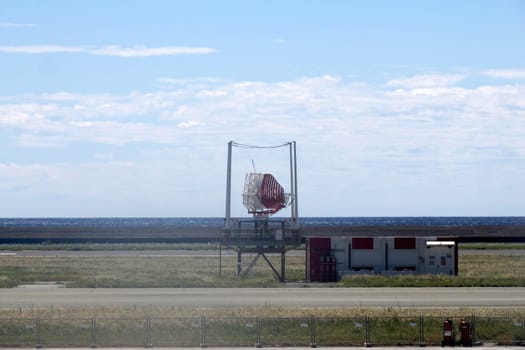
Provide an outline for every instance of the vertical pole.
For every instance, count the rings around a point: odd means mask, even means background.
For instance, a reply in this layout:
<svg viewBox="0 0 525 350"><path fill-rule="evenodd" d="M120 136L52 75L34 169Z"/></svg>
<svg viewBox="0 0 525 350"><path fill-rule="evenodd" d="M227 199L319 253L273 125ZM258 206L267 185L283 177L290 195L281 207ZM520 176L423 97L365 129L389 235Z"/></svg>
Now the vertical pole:
<svg viewBox="0 0 525 350"><path fill-rule="evenodd" d="M151 348L153 347L152 343L151 324L151 319L148 317L146 320L146 342L145 347L147 348Z"/></svg>
<svg viewBox="0 0 525 350"><path fill-rule="evenodd" d="M262 348L261 337L260 317L258 315L256 318L256 345L255 343L256 348Z"/></svg>
<svg viewBox="0 0 525 350"><path fill-rule="evenodd" d="M421 347L425 346L424 329L424 319L423 315L420 315L419 320L420 333L419 342L419 346Z"/></svg>
<svg viewBox="0 0 525 350"><path fill-rule="evenodd" d="M285 253L286 255L285 249L283 246L281 253L281 281L282 283L286 282L286 276L285 278L286 268L286 258Z"/></svg>
<svg viewBox="0 0 525 350"><path fill-rule="evenodd" d="M200 347L202 348L206 348L206 320L205 316L201 316L201 342Z"/></svg>
<svg viewBox="0 0 525 350"><path fill-rule="evenodd" d="M366 316L365 327L365 347L371 347L370 336L370 317L368 316Z"/></svg>
<svg viewBox="0 0 525 350"><path fill-rule="evenodd" d="M38 318L36 319L35 336L35 347L38 349L42 348L41 335L41 329L40 318Z"/></svg>
<svg viewBox="0 0 525 350"><path fill-rule="evenodd" d="M222 276L222 244L225 233L229 238L231 231L231 176L232 154L232 145L233 141L228 142L227 170L226 189L225 217L224 227L221 233L219 239L219 276Z"/></svg>
<svg viewBox="0 0 525 350"><path fill-rule="evenodd" d="M242 259L242 254L241 250L238 250L237 253L237 276L239 276L241 275Z"/></svg>
<svg viewBox="0 0 525 350"><path fill-rule="evenodd" d="M476 339L476 316L474 315L472 315L471 320L471 326L470 324L471 330L471 345L476 344L477 340Z"/></svg>
<svg viewBox="0 0 525 350"><path fill-rule="evenodd" d="M225 227L226 229L230 229L231 210L231 177L232 155L232 147L233 141L228 142L228 151L227 170L226 193L225 217Z"/></svg>
<svg viewBox="0 0 525 350"><path fill-rule="evenodd" d="M455 241L454 248L454 275L457 276L459 272L459 268L458 249L458 238L454 238L454 243Z"/></svg>
<svg viewBox="0 0 525 350"><path fill-rule="evenodd" d="M310 347L313 348L317 348L316 337L316 318L313 316L312 315L310 323L311 327L311 336Z"/></svg>
<svg viewBox="0 0 525 350"><path fill-rule="evenodd" d="M297 142L293 141L294 164L293 169L294 167L294 191L295 201L294 199L295 206L294 208L295 228L298 228L299 223L298 222L298 195L297 174L297 162L296 147L296 143Z"/></svg>
<svg viewBox="0 0 525 350"><path fill-rule="evenodd" d="M291 211L290 216L291 218L292 228L295 228L295 208L296 204L295 191L294 174L293 165L293 144L291 141L289 144L289 152L290 178L291 206Z"/></svg>
<svg viewBox="0 0 525 350"><path fill-rule="evenodd" d="M219 243L219 276L222 276L222 240L220 240Z"/></svg>
<svg viewBox="0 0 525 350"><path fill-rule="evenodd" d="M91 343L90 347L94 349L95 348L97 348L96 337L96 320L97 319L93 318L91 320Z"/></svg>

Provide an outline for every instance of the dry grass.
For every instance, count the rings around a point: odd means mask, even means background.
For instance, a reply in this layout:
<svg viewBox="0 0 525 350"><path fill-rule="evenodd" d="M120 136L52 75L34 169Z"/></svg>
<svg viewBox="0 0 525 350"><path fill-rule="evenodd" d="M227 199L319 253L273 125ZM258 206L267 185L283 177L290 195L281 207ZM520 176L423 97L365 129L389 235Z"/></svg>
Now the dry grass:
<svg viewBox="0 0 525 350"><path fill-rule="evenodd" d="M523 310L481 309L414 310L410 309L295 309L281 308L198 309L142 308L117 308L14 310L0 310L0 347L34 347L37 343L47 347L87 347L94 343L101 347L142 347L150 344L156 347L171 346L190 346L197 347L201 344L224 347L241 346L253 346L258 332L263 346L308 346L314 331L319 346L362 346L366 339L365 324L370 328L369 338L375 345L419 345L421 330L424 326L424 340L427 345L438 345L442 338L442 325L444 317L452 319L456 325L463 319L468 319L474 314L476 318L476 339L498 344L523 344L525 338L522 332ZM316 318L313 324L312 317Z"/></svg>
<svg viewBox="0 0 525 350"><path fill-rule="evenodd" d="M278 285L270 269L263 261L259 261L249 278L239 279L236 275L236 257L230 256L222 257L222 274L219 274L219 257L166 256L134 257L130 256L94 257L34 257L0 256L0 287L14 287L18 285L46 281L65 283L67 287L103 287L107 288L118 287L253 287L265 287ZM292 256L287 259L287 272L290 280L304 279L304 257ZM279 266L279 258L275 256L269 258L275 266ZM246 257L245 263L249 262Z"/></svg>
<svg viewBox="0 0 525 350"><path fill-rule="evenodd" d="M416 321L420 315L430 318L425 323L425 336L429 344L437 344L441 338L441 317L451 317L456 320L474 315L478 318L478 335L484 339L498 342L521 341L522 334L510 334L509 330L525 315L525 307L502 308L333 308L253 307L225 308L195 308L142 306L131 305L120 307L95 306L91 307L61 307L0 309L0 318L9 321L5 329L0 331L0 346L8 343L5 337L12 336L11 343L33 346L34 336L31 330L24 329L22 319L44 319L44 338L61 346L79 343L79 334L89 334L83 319L97 318L98 340L101 344L122 346L124 339L132 346L141 346L142 332L135 329L137 322L128 323L124 320L155 320L154 332L166 331L166 345L173 345L168 335L187 331L187 339L193 339L191 345L198 346L199 338L191 338L196 329L190 324L184 328L174 319L206 317L209 321L209 340L224 346L229 341L236 341L243 345L253 345L253 334L247 334L243 323L230 322L227 318L252 319L257 316L268 319L282 318L284 320L266 321L260 327L269 344L301 344L309 339L309 330L293 319L323 318L318 324L319 339L322 346L343 345L353 341L362 346L363 329L356 329L355 321L345 321L345 318L373 318L372 341L392 345L405 342L417 344L417 328L411 327L407 320ZM0 286L7 287L43 281L63 282L70 287L268 287L279 285L270 269L261 259L249 279L236 278L236 257L224 255L222 263L222 277L219 273L218 257L169 256L165 257L36 257L0 256ZM376 276L361 278L369 285L370 281L386 286L401 285L431 286L443 283L447 285L525 285L525 255L507 256L503 251L499 254L477 254L460 256L460 276L402 276L403 280L394 277ZM301 282L305 276L305 256L287 256L287 279ZM280 256L274 256L270 258L278 269ZM18 332L28 333L29 337L13 337ZM489 320L487 318L504 316L509 320ZM89 346L87 337L80 345ZM139 334L134 339L128 339L130 334ZM165 339L158 334L154 340ZM244 263L248 264L250 259L246 256ZM213 318L221 318L215 325Z"/></svg>
<svg viewBox="0 0 525 350"><path fill-rule="evenodd" d="M249 278L239 279L236 275L237 264L235 256L222 256L222 275L219 274L219 259L215 256L156 256L144 257L122 256L90 257L38 257L0 256L0 287L14 287L18 285L46 281L65 283L67 287L125 287L276 287L278 283L271 270L261 258ZM420 287L443 286L525 286L525 255L506 256L503 251L501 254L477 254L460 256L459 265L459 276L433 276L415 275L390 277L377 275L345 277L339 285L353 287L411 286ZM287 256L287 281L305 281L305 256ZM280 265L279 256L271 256L270 260L278 270ZM244 269L251 261L248 256L243 256Z"/></svg>
<svg viewBox="0 0 525 350"><path fill-rule="evenodd" d="M469 308L465 307L437 308L400 308L396 307L380 308L347 308L343 307L323 308L273 307L269 306L261 307L241 307L207 308L141 306L131 305L122 307L99 306L87 307L56 307L52 306L45 308L8 308L0 309L0 318L89 318L93 317L102 318L164 318L187 317L229 317L248 318L257 316L262 317L305 318L313 317L328 318L362 317L366 316L375 317L416 317L420 315L431 317L444 317L476 315L480 317L511 316L523 316L525 312L525 307L499 308L475 307Z"/></svg>

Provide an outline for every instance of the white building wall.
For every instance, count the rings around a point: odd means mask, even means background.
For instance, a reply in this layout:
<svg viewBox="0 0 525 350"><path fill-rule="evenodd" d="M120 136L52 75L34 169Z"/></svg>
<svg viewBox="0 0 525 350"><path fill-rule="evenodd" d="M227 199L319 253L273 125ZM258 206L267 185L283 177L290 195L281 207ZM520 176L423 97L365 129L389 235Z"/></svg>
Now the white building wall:
<svg viewBox="0 0 525 350"><path fill-rule="evenodd" d="M349 274L349 268L348 270L349 262L349 257L348 253L349 249L348 244L349 246L349 240L343 237L341 238L331 238L331 248L334 253L336 260L336 268L338 276L343 276L341 275Z"/></svg>
<svg viewBox="0 0 525 350"><path fill-rule="evenodd" d="M403 273L430 274L454 274L455 254L454 246L427 246L427 241L436 241L436 237L415 237L415 249L395 249L395 237L374 237L373 249L353 249L352 244L352 237L332 237L331 242L331 247L337 262L336 269L339 276L350 274L376 273L397 274Z"/></svg>

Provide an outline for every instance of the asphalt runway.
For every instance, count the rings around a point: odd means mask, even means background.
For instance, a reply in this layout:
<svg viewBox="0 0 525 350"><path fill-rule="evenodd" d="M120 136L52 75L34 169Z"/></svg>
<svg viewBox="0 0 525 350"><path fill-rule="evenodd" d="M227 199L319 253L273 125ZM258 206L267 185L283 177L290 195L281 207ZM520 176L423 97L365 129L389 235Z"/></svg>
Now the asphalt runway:
<svg viewBox="0 0 525 350"><path fill-rule="evenodd" d="M236 256L236 252L229 249L223 249L221 253L216 249L200 250L169 249L165 250L123 250L42 250L37 249L33 250L20 250L16 251L0 250L0 256L38 257L116 257L123 256L146 257L167 257L171 256L188 257L207 257L214 256L218 257L220 253L224 256ZM525 255L525 249L486 250L460 249L459 256L474 255L494 255L517 256ZM305 250L291 250L286 253L289 256L305 256Z"/></svg>
<svg viewBox="0 0 525 350"><path fill-rule="evenodd" d="M91 289L57 288L46 286L28 286L9 289L0 289L0 308L28 307L73 306L82 307L105 306L163 306L205 308L238 307L250 306L257 307L331 308L336 307L364 308L375 307L383 308L390 307L404 308L457 307L525 307L525 287L505 288L162 288L140 289L135 288L117 289Z"/></svg>
<svg viewBox="0 0 525 350"><path fill-rule="evenodd" d="M377 346L373 345L373 350L389 350L410 349L423 349L419 346L405 346L393 347ZM523 346L497 346L491 345L486 348L493 350L523 350ZM311 347L265 347L265 349L294 350L311 350ZM202 350L202 347L184 347L180 348L168 347L162 347L161 350ZM333 350L367 349L362 346L344 347L333 347L321 347L331 350ZM106 350L143 350L144 348L119 347L117 348L103 348ZM443 349L443 347L429 346L425 346L424 350L436 350ZM255 347L234 347L235 350L253 350ZM214 347L207 347L206 350L224 350L225 347L216 348ZM72 348L68 347L67 350L85 350L89 348ZM47 350L62 350L65 348L52 348L46 347ZM1 348L4 350L19 350L22 348Z"/></svg>
<svg viewBox="0 0 525 350"><path fill-rule="evenodd" d="M22 250L16 251L0 250L0 256L38 257L125 257L168 257L172 256L183 257L219 257L220 253L223 256L236 256L237 254L234 250L228 249L224 249L219 253L219 250L212 249L208 250L183 250L179 249L165 250L38 250ZM287 252L287 256L305 256L305 250L292 250ZM523 251L525 255L525 250Z"/></svg>

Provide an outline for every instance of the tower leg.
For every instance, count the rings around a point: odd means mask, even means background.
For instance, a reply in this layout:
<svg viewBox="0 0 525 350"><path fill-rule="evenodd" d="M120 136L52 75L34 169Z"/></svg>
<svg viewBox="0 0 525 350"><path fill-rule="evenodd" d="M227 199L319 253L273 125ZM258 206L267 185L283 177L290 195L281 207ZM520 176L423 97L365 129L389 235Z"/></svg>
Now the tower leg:
<svg viewBox="0 0 525 350"><path fill-rule="evenodd" d="M283 284L286 280L285 274L286 268L286 260L285 253L287 253L283 250L281 253L281 273L280 278L281 276L281 281Z"/></svg>
<svg viewBox="0 0 525 350"><path fill-rule="evenodd" d="M237 252L237 276L240 276L242 271L242 253L239 249Z"/></svg>

